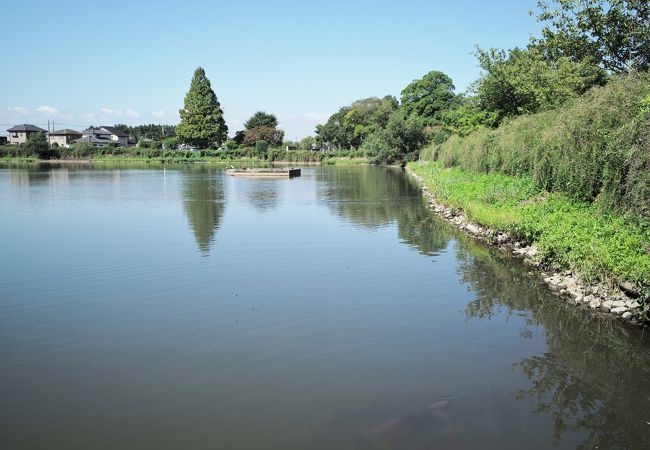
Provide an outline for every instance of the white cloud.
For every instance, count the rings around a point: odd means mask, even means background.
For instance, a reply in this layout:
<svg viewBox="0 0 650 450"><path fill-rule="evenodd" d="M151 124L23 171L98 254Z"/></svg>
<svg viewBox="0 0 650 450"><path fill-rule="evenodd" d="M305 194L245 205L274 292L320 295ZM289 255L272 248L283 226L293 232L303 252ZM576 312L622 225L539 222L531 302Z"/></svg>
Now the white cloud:
<svg viewBox="0 0 650 450"><path fill-rule="evenodd" d="M110 117L123 117L123 116L131 118L137 118L141 116L139 112L132 109L121 110L103 107L99 111L104 115Z"/></svg>
<svg viewBox="0 0 650 450"><path fill-rule="evenodd" d="M23 115L28 114L31 112L26 108L21 106L17 106L15 107L9 107L8 106L7 111L11 113Z"/></svg>
<svg viewBox="0 0 650 450"><path fill-rule="evenodd" d="M141 116L142 115L138 112L132 109L128 109L125 111L125 115L128 117L137 118Z"/></svg>
<svg viewBox="0 0 650 450"><path fill-rule="evenodd" d="M150 112L154 117L161 118L165 116L165 110L154 110Z"/></svg>
<svg viewBox="0 0 650 450"><path fill-rule="evenodd" d="M41 105L35 110L38 112L46 115L50 115L59 114L59 110L51 106L45 105Z"/></svg>
<svg viewBox="0 0 650 450"><path fill-rule="evenodd" d="M101 109L100 107L100 112L108 116L120 116L122 115L122 111L104 107L102 107Z"/></svg>

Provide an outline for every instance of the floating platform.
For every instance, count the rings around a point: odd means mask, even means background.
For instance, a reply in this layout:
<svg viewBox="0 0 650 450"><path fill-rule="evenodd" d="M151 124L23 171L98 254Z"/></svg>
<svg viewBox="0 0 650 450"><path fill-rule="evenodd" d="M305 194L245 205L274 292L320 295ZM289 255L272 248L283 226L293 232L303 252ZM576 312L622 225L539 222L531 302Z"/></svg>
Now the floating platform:
<svg viewBox="0 0 650 450"><path fill-rule="evenodd" d="M261 168L243 168L241 169L232 169L226 170L226 174L231 176L240 177L270 178L292 178L301 176L301 169L297 168L283 169Z"/></svg>

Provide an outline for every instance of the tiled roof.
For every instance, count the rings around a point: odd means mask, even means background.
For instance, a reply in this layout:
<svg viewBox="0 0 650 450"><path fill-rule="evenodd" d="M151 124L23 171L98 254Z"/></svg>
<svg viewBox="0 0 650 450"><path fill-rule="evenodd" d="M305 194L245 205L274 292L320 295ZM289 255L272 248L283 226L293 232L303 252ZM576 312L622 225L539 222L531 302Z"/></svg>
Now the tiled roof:
<svg viewBox="0 0 650 450"><path fill-rule="evenodd" d="M87 136L71 141L73 143L93 143L110 144L114 142L109 139L103 139L97 138L93 136Z"/></svg>
<svg viewBox="0 0 650 450"><path fill-rule="evenodd" d="M102 129L105 130L111 134L120 137L128 137L128 134L123 131L123 130L113 127L105 126L101 126Z"/></svg>
<svg viewBox="0 0 650 450"><path fill-rule="evenodd" d="M9 132L45 132L48 130L45 130L39 127L29 124L20 124L22 125L17 125L7 130Z"/></svg>
<svg viewBox="0 0 650 450"><path fill-rule="evenodd" d="M61 135L81 135L81 133L77 131L70 129L62 129L60 130L54 131L50 133L50 136Z"/></svg>

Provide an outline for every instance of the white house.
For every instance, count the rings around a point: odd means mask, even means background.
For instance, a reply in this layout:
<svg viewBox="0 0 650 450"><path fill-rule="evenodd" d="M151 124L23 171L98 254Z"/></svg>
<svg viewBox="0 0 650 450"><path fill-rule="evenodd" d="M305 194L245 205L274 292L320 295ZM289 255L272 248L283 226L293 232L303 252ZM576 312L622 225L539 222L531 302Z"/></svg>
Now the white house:
<svg viewBox="0 0 650 450"><path fill-rule="evenodd" d="M111 144L115 144L118 146L129 146L128 138L128 134L114 127L102 126L98 128L90 128L81 132L81 137L70 142L74 144L79 143L88 143L97 146L107 146Z"/></svg>
<svg viewBox="0 0 650 450"><path fill-rule="evenodd" d="M31 134L37 132L46 133L48 131L34 125L28 124L23 124L21 125L17 125L7 130L9 134L9 143L13 145L18 145L27 141L28 138Z"/></svg>
<svg viewBox="0 0 650 450"><path fill-rule="evenodd" d="M62 147L68 147L73 141L82 137L81 133L74 130L68 129L62 129L49 133L49 141L50 145L57 144Z"/></svg>

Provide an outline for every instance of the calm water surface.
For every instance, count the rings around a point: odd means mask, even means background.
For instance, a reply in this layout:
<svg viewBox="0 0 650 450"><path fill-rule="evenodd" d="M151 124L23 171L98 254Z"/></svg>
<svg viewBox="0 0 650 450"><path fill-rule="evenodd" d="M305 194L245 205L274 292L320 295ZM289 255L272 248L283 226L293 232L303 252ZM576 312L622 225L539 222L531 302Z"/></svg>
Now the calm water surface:
<svg viewBox="0 0 650 450"><path fill-rule="evenodd" d="M650 350L639 334L609 322L598 322L553 297L522 266L455 233L427 210L416 186L399 170L370 167L323 167L303 169L303 177L290 180L230 179L219 169L204 166L0 166L0 449L362 449L647 448L650 438Z"/></svg>

